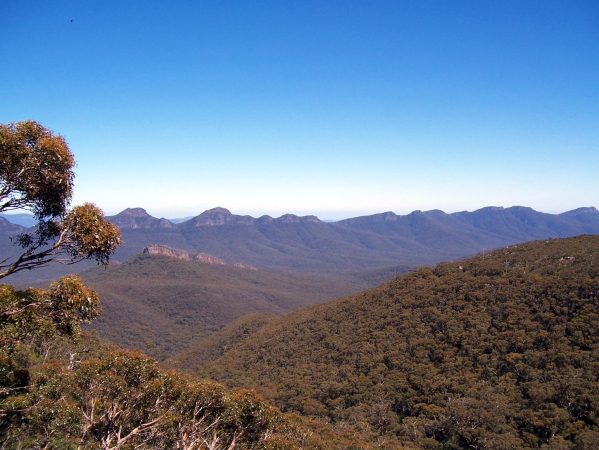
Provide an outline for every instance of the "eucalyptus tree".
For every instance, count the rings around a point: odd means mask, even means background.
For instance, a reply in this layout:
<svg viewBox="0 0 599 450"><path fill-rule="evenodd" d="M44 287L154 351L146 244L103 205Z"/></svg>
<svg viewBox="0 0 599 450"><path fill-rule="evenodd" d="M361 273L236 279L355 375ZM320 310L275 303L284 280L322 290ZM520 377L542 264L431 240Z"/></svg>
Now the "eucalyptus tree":
<svg viewBox="0 0 599 450"><path fill-rule="evenodd" d="M70 209L73 190L75 160L65 139L51 130L32 120L0 125L0 213L13 210L28 211L33 214L37 225L14 237L14 244L19 250L13 255L0 255L0 279L20 271L42 267L53 261L70 264L85 259L92 258L102 264L107 264L109 257L121 243L119 228L105 219L101 210L90 202Z"/></svg>

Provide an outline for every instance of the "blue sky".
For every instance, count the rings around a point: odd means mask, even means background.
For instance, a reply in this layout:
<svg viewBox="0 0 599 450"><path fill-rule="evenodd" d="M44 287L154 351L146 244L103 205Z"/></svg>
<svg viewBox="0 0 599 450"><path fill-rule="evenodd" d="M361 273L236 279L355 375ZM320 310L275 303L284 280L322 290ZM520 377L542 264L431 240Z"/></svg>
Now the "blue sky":
<svg viewBox="0 0 599 450"><path fill-rule="evenodd" d="M522 205L553 214L582 206L599 206L599 4L595 1L224 1L0 1L0 123L34 119L66 137L78 162L74 204L92 201L112 215L127 207L143 206L153 216L172 218L193 215L219 205L239 214L315 214L324 219L337 219L392 210L400 215L415 210L439 209L452 212L490 206Z"/></svg>

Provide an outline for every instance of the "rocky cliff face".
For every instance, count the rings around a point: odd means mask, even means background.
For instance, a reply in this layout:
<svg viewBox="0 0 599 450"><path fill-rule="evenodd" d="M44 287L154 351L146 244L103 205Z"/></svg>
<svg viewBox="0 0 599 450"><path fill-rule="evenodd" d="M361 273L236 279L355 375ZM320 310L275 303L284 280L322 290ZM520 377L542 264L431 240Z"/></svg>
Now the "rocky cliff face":
<svg viewBox="0 0 599 450"><path fill-rule="evenodd" d="M290 223L317 223L321 222L317 217L312 215L306 216L298 216L291 214L286 214L274 220L275 223L283 224Z"/></svg>
<svg viewBox="0 0 599 450"><path fill-rule="evenodd" d="M255 267L249 264L241 263L234 263L233 266L238 268L250 270L256 271L259 270Z"/></svg>
<svg viewBox="0 0 599 450"><path fill-rule="evenodd" d="M191 260L190 255L186 251L179 249L172 248L168 246L159 244L149 244L144 248L143 253L154 254L158 254L167 256L178 259L185 260Z"/></svg>
<svg viewBox="0 0 599 450"><path fill-rule="evenodd" d="M183 250L170 247L166 245L158 244L149 244L144 248L143 253L164 255L173 258L189 261L196 261L205 264L216 265L220 265L224 266L228 265L225 261L213 255L205 253L199 253L193 256L192 256L187 252ZM248 264L242 263L235 263L231 266L243 269L256 271L258 269Z"/></svg>
<svg viewBox="0 0 599 450"><path fill-rule="evenodd" d="M156 218L148 214L144 208L128 208L116 215L107 217L107 219L116 225L120 228L131 228L135 229L140 228L168 228L173 227L173 224L165 218Z"/></svg>
<svg viewBox="0 0 599 450"><path fill-rule="evenodd" d="M227 263L221 259L212 255L204 253L198 253L193 259L200 262L208 264L217 265L227 265Z"/></svg>

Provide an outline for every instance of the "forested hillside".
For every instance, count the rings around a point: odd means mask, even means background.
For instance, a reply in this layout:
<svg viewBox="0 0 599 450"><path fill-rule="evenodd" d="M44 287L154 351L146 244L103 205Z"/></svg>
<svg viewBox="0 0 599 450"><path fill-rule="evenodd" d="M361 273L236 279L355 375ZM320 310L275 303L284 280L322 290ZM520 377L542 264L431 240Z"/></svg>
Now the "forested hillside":
<svg viewBox="0 0 599 450"><path fill-rule="evenodd" d="M591 448L599 441L599 236L547 240L516 245L462 261L438 264L435 268L421 268L361 294L298 310L279 319L235 325L175 359L174 364L192 370L196 363L208 360L196 373L235 386L255 387L284 410L329 421L340 430L352 429L357 434L368 435L371 442L410 443L421 448Z"/></svg>
<svg viewBox="0 0 599 450"><path fill-rule="evenodd" d="M81 332L81 327L101 314L99 295L76 275L61 276L46 288L34 287L21 290L3 282L6 278L58 263L69 266L81 260L92 260L105 267L122 240L117 226L105 219L102 211L89 202L71 208L75 161L64 138L32 120L0 125L0 212L22 210L31 212L37 226L26 229L0 218L0 226L13 240L3 242L0 264L0 430L0 448L5 449L169 449L202 449L241 448L288 449L302 447L312 439L306 427L294 416L283 414L251 390L229 391L219 384L209 381L192 382L177 373L162 371L155 360L137 351L126 351L106 345L92 335ZM147 253L158 252L191 259L185 252L152 246ZM201 253L194 259L202 263L218 263L219 259ZM259 272L247 264L236 269Z"/></svg>
<svg viewBox="0 0 599 450"><path fill-rule="evenodd" d="M96 268L80 273L86 284L94 288L101 296L103 313L90 327L94 329L103 337L120 346L140 348L153 357L164 359L219 330L224 326L249 313L263 313L279 315L310 304L341 297L361 291L372 285L361 279L353 280L334 276L260 269L232 265L212 264L195 259L189 260L158 254L143 253L135 256L121 264L112 264L108 269ZM181 250L169 249L175 254ZM208 254L203 257L210 260Z"/></svg>
<svg viewBox="0 0 599 450"><path fill-rule="evenodd" d="M246 390L228 390L218 383L206 380L193 382L178 373L161 370L156 361L137 351L127 351L105 345L94 337L80 332L81 324L96 317L100 311L97 294L83 285L77 276L62 277L47 290L35 289L17 291L8 285L0 285L0 448L5 449L185 449L263 448L268 449L323 448L311 437L309 429L294 416L283 414L254 392Z"/></svg>

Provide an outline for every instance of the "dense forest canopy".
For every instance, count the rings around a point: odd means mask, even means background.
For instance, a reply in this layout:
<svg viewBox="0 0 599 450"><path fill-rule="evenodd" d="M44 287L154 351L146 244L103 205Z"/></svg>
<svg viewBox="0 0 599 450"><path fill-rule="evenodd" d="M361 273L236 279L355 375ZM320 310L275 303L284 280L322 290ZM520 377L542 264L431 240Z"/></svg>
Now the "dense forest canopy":
<svg viewBox="0 0 599 450"><path fill-rule="evenodd" d="M88 327L98 331L98 335L126 348L139 348L159 359L169 357L245 315L260 312L280 315L307 305L359 292L371 286L358 279L348 279L326 275L256 269L183 260L163 255L145 254L137 255L121 264L113 264L108 269L94 268L81 273L81 277L101 295L104 313Z"/></svg>
<svg viewBox="0 0 599 450"><path fill-rule="evenodd" d="M200 367L199 374L236 386L255 387L283 409L330 421L340 429L352 429L370 436L370 441L430 448L592 448L599 440L599 235L522 243L458 262L438 264L435 268L422 268L363 293L294 312L282 318L269 321L247 336L232 341L231 347L217 351L197 347L195 354L222 355ZM192 369L194 361L179 359L179 366ZM213 338L206 344L223 342Z"/></svg>

